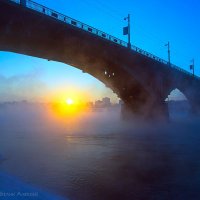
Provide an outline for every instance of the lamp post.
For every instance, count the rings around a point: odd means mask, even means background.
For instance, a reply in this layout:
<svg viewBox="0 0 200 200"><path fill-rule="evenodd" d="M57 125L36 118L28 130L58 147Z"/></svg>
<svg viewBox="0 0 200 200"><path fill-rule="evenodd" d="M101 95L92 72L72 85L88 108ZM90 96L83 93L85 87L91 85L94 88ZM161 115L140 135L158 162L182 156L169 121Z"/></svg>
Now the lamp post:
<svg viewBox="0 0 200 200"><path fill-rule="evenodd" d="M128 35L128 48L131 48L131 38L130 23L130 14L128 14L128 16L123 19L128 21L128 26L124 27L123 30L123 35Z"/></svg>
<svg viewBox="0 0 200 200"><path fill-rule="evenodd" d="M171 55L170 46L170 42L169 42L165 45L168 49L168 63L170 67L171 65Z"/></svg>
<svg viewBox="0 0 200 200"><path fill-rule="evenodd" d="M190 66L190 70L192 70L193 74L193 78L195 75L195 60L193 59L191 60L192 64Z"/></svg>

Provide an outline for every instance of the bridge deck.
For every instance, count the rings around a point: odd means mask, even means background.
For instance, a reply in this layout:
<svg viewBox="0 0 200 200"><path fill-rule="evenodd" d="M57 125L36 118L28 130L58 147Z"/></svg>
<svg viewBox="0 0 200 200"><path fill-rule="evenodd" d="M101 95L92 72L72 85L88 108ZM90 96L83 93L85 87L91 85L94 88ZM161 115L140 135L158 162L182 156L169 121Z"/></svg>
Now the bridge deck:
<svg viewBox="0 0 200 200"><path fill-rule="evenodd" d="M26 4L22 6L24 6L29 9L39 12L43 14L51 17L55 19L63 22L75 27L83 30L102 38L106 40L108 40L116 44L121 46L128 47L128 43L124 41L106 33L93 27L83 23L65 15L55 11L42 5L37 3L30 0L26 0ZM167 61L144 50L143 50L140 48L133 45L131 46L131 50L136 52L142 55L152 59L163 64L168 65L169 65ZM170 64L170 67L182 72L190 76L193 76L193 74L173 64ZM20 0L8 0L6 1L11 1L15 3L20 4ZM198 76L195 76L196 79L200 79Z"/></svg>

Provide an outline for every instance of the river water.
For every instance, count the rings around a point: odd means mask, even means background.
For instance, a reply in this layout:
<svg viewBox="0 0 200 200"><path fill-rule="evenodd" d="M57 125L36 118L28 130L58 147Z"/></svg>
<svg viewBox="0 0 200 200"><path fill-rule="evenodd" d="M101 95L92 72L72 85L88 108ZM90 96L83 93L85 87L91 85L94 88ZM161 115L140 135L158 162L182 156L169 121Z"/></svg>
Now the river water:
<svg viewBox="0 0 200 200"><path fill-rule="evenodd" d="M48 118L45 114L45 109L41 108L25 108L21 106L0 107L0 172L16 178L23 182L36 188L35 193L38 187L48 193L60 196L65 199L76 200L167 200L195 200L200 199L200 126L197 119L180 120L166 124L154 123L150 124L121 122L119 118L119 110L96 112L86 116L81 116L78 123L68 119L63 123Z"/></svg>

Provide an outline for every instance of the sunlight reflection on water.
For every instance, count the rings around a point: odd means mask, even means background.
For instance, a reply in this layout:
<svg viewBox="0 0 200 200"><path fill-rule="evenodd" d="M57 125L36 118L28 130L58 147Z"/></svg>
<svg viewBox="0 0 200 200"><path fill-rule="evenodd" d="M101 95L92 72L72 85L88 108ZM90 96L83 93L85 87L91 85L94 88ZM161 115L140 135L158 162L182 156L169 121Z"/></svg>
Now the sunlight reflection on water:
<svg viewBox="0 0 200 200"><path fill-rule="evenodd" d="M176 123L155 125L140 125L123 123L119 121L119 110L94 113L80 117L75 126L71 121L62 122L54 121L44 114L44 110L40 109L36 110L31 108L22 113L20 109L12 110L6 110L0 113L0 133L1 137L0 142L0 154L7 159L0 163L0 171L15 175L25 182L57 194L67 197L72 200L102 200L113 199L117 200L144 199L152 200L159 199L178 199L182 200L187 199L199 199L200 197L198 190L199 186L200 174L199 170L200 166L199 156L200 150L200 136L196 133L200 133L200 126L195 122Z"/></svg>

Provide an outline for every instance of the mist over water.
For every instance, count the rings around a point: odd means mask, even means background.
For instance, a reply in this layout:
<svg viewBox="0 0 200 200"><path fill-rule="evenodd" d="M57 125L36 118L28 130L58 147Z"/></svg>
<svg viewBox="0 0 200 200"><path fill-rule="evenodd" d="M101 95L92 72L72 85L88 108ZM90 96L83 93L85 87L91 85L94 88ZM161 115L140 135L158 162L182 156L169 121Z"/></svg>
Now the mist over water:
<svg viewBox="0 0 200 200"><path fill-rule="evenodd" d="M75 118L57 119L49 115L47 107L43 105L35 104L11 104L11 105L0 105L0 173L4 174L8 174L31 186L59 196L73 200L128 200L132 199L141 200L164 200L172 199L177 200L200 199L199 189L200 185L200 134L199 118L192 118L189 115L177 112L172 113L173 120L169 123L156 123L146 124L135 121L129 123L120 121L120 108L105 109L83 113Z"/></svg>

